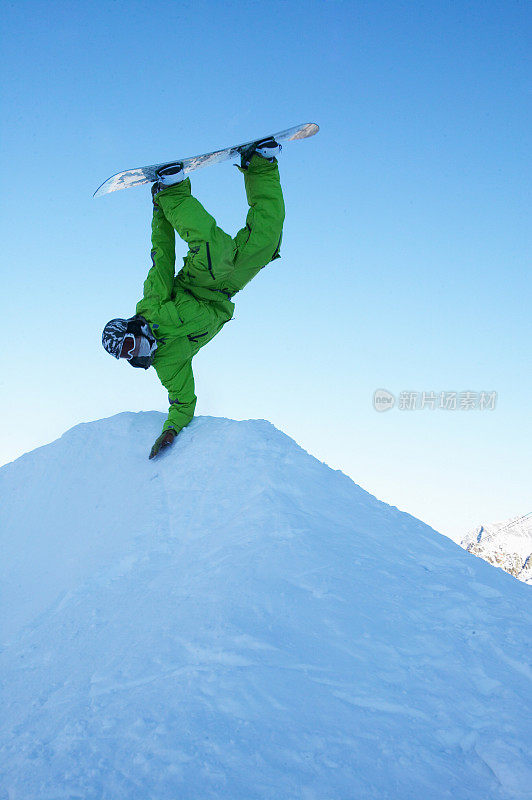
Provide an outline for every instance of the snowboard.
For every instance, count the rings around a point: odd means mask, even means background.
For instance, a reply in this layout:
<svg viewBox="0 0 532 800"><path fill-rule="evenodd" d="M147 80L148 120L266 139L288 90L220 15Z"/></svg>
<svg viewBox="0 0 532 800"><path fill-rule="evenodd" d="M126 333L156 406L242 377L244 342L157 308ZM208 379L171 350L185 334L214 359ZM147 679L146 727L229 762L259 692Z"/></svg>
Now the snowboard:
<svg viewBox="0 0 532 800"><path fill-rule="evenodd" d="M144 184L157 180L156 174L159 169L178 163L183 163L185 174L204 167L223 162L239 155L241 151L258 141L268 138L272 136L280 144L307 138L319 132L319 126L314 123L305 123L272 135L268 135L234 146L200 155L127 170L116 174L107 179L96 191L93 196L98 197L111 192Z"/></svg>

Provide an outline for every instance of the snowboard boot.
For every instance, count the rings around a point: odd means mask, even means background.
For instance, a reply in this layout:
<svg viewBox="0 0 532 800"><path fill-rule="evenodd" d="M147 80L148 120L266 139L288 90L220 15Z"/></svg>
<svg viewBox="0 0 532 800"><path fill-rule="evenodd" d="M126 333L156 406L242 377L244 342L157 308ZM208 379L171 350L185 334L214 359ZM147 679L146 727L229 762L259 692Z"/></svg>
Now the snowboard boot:
<svg viewBox="0 0 532 800"><path fill-rule="evenodd" d="M273 163L282 150L282 146L276 142L273 137L268 137L268 138L255 142L241 152L241 165L243 169L247 169L253 155L257 155L265 158L268 162Z"/></svg>
<svg viewBox="0 0 532 800"><path fill-rule="evenodd" d="M161 167L156 173L157 179L152 186L151 190L153 200L159 192L168 187L176 184L184 180L186 176L184 172L183 164L179 162Z"/></svg>
<svg viewBox="0 0 532 800"><path fill-rule="evenodd" d="M161 167L157 172L158 183L159 183L166 187L180 182L185 179L185 175L182 162L177 162L175 163Z"/></svg>

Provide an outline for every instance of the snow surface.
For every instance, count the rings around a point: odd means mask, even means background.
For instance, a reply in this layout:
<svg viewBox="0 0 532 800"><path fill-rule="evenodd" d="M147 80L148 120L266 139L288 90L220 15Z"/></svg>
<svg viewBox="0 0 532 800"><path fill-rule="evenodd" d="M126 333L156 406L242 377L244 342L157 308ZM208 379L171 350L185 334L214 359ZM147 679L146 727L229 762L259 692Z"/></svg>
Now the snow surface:
<svg viewBox="0 0 532 800"><path fill-rule="evenodd" d="M118 416L73 428L58 440L0 469L1 624L0 800L413 800L500 800L532 798L532 771L530 763L530 589L410 516L377 500L342 474L319 462L267 422L196 418L162 457L150 462L146 456L165 416L154 412Z"/></svg>

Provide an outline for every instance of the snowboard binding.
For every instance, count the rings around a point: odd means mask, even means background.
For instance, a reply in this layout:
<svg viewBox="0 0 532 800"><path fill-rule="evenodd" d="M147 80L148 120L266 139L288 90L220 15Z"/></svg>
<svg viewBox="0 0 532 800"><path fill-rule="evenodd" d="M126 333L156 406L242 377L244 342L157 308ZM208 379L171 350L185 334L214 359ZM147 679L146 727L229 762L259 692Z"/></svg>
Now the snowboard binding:
<svg viewBox="0 0 532 800"><path fill-rule="evenodd" d="M175 185L181 182L185 179L184 166L182 162L175 162L170 164L164 165L157 170L156 174L156 178L151 188L152 197L154 204L157 193L170 186Z"/></svg>
<svg viewBox="0 0 532 800"><path fill-rule="evenodd" d="M175 162L175 163L163 166L157 172L157 182L163 186L169 186L180 182L185 179L184 167L182 162Z"/></svg>
<svg viewBox="0 0 532 800"><path fill-rule="evenodd" d="M264 158L271 163L272 163L282 150L282 146L272 137L268 137L253 143L248 147L244 148L241 152L242 168L247 169L251 160L252 156L256 154Z"/></svg>

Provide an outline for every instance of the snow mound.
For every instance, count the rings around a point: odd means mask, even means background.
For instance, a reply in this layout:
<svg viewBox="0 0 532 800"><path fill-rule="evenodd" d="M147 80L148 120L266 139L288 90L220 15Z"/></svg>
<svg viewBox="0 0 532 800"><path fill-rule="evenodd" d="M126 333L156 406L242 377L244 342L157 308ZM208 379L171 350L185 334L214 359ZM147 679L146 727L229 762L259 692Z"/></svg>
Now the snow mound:
<svg viewBox="0 0 532 800"><path fill-rule="evenodd" d="M268 422L196 418L161 458L150 462L146 455L165 417L154 412L119 416L76 427L52 444L28 454L0 470L0 528L2 607L0 754L0 800L271 800L350 800L354 798L386 800L500 800L532 798L532 772L527 757L531 672L526 659L530 636L530 589L471 555L418 520L377 500L346 477L314 459Z"/></svg>

